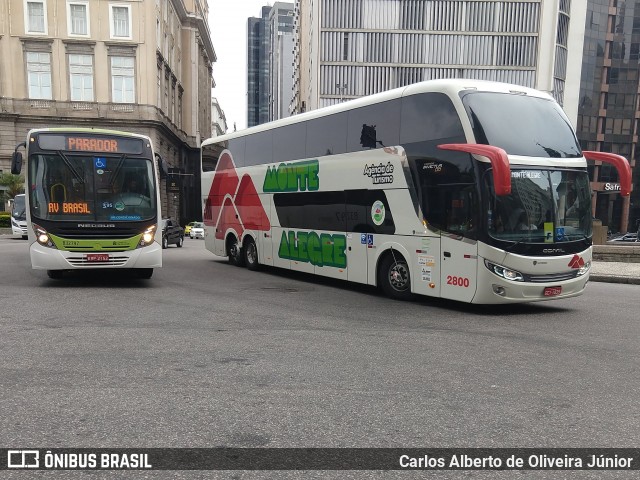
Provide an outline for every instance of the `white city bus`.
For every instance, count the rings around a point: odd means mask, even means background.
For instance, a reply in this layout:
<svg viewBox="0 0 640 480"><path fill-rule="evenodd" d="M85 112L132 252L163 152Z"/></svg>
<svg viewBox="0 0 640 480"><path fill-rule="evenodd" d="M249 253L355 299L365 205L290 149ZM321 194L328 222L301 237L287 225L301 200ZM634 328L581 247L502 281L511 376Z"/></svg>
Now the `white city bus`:
<svg viewBox="0 0 640 480"><path fill-rule="evenodd" d="M20 236L25 240L27 237L26 207L25 200L25 194L16 194L13 200L11 208L11 226L13 235Z"/></svg>
<svg viewBox="0 0 640 480"><path fill-rule="evenodd" d="M232 263L254 269L263 264L381 287L390 296L401 299L417 294L482 304L528 302L581 295L588 280L592 255L591 195L586 158L614 164L619 172L622 195L630 194L630 168L626 158L599 152L582 152L569 122L558 104L546 93L514 85L470 80L439 80L419 83L206 140L202 146L202 189L206 247L216 255L228 256Z"/></svg>
<svg viewBox="0 0 640 480"><path fill-rule="evenodd" d="M151 278L154 268L162 267L162 251L156 231L161 216L157 164L150 138L142 135L105 130L74 128L31 129L25 143L17 146L13 156L12 173L20 173L22 164L22 153L17 150L24 146L26 150L26 217L32 268L45 269L51 278L60 278L64 271L78 269L107 269L120 268L133 269L140 278Z"/></svg>

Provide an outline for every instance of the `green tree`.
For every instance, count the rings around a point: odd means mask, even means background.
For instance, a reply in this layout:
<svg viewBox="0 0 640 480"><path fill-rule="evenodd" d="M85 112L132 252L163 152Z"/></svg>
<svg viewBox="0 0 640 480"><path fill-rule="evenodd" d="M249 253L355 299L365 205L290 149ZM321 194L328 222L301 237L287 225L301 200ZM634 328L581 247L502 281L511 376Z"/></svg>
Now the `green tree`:
<svg viewBox="0 0 640 480"><path fill-rule="evenodd" d="M14 198L16 194L24 193L24 176L20 175L6 174L0 174L0 186L7 187L0 190L0 207L3 206L7 198Z"/></svg>

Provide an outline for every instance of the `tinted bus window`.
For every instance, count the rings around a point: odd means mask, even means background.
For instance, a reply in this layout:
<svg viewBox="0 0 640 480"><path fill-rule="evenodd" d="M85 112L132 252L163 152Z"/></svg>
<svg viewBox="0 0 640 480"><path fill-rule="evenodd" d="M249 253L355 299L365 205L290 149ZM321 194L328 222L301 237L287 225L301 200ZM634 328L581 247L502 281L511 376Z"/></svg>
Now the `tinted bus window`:
<svg viewBox="0 0 640 480"><path fill-rule="evenodd" d="M346 227L345 208L345 197L344 192L307 192L303 193L283 193L274 195L274 202L280 225L285 228L298 228L302 229L336 231L344 232Z"/></svg>
<svg viewBox="0 0 640 480"><path fill-rule="evenodd" d="M245 137L246 141L245 154L245 160L243 166L259 165L273 162L272 153L273 148L272 139L273 136L271 131L266 131Z"/></svg>
<svg viewBox="0 0 640 480"><path fill-rule="evenodd" d="M402 111L400 140L401 144L454 137L464 137L462 124L453 104L447 95L440 93L425 93L402 98Z"/></svg>
<svg viewBox="0 0 640 480"><path fill-rule="evenodd" d="M222 142L220 143L210 144L202 147L202 171L205 172L211 171L215 171L218 159L220 155L228 146L228 142Z"/></svg>
<svg viewBox="0 0 640 480"><path fill-rule="evenodd" d="M307 158L338 154L346 152L347 119L347 113L340 113L308 121L307 124L307 133L306 154Z"/></svg>
<svg viewBox="0 0 640 480"><path fill-rule="evenodd" d="M236 167L240 167L245 166L245 147L246 141L244 137L229 140L229 150L231 153L234 163Z"/></svg>
<svg viewBox="0 0 640 480"><path fill-rule="evenodd" d="M273 131L273 162L282 162L306 158L306 136L307 122L294 124L279 128Z"/></svg>
<svg viewBox="0 0 640 480"><path fill-rule="evenodd" d="M581 150L569 122L558 104L552 100L517 94L509 94L486 92L464 93L462 100L469 116L477 143L492 145L502 148L509 154L533 157L576 158L581 156Z"/></svg>
<svg viewBox="0 0 640 480"><path fill-rule="evenodd" d="M349 152L394 146L399 144L400 117L400 110L401 102L394 100L356 109L349 112L347 150Z"/></svg>

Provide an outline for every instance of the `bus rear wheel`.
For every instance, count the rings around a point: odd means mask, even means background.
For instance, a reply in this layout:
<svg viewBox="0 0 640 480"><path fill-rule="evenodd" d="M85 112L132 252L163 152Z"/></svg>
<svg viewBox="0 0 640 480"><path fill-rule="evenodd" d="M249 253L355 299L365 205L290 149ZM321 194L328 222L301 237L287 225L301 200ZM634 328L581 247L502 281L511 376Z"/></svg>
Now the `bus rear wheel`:
<svg viewBox="0 0 640 480"><path fill-rule="evenodd" d="M229 263L238 266L244 266L244 260L241 247L239 242L235 235L230 235L227 240L227 254L229 259Z"/></svg>
<svg viewBox="0 0 640 480"><path fill-rule="evenodd" d="M400 300L406 300L412 297L411 290L410 271L407 263L403 256L398 253L386 255L382 261L378 273L379 285L381 285L383 290L389 297Z"/></svg>
<svg viewBox="0 0 640 480"><path fill-rule="evenodd" d="M245 242L243 249L244 254L244 258L245 264L248 269L253 271L258 270L259 266L258 259L258 254L257 247L254 240L250 236Z"/></svg>

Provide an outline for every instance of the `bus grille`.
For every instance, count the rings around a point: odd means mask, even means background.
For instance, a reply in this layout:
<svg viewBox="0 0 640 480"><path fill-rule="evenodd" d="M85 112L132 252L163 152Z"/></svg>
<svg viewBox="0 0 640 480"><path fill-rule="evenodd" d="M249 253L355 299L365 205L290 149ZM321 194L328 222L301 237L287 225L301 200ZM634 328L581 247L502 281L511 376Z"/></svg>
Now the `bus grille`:
<svg viewBox="0 0 640 480"><path fill-rule="evenodd" d="M525 275L524 281L534 283L544 283L564 281L576 278L578 274L578 270L569 271L569 272L540 275Z"/></svg>
<svg viewBox="0 0 640 480"><path fill-rule="evenodd" d="M98 247L93 247L84 245L86 246L65 246L64 248L69 251L82 252L96 251L97 252L120 252L132 250L126 246L118 245L114 246L106 245L101 245Z"/></svg>
<svg viewBox="0 0 640 480"><path fill-rule="evenodd" d="M68 257L67 260L72 266L77 267L85 267L94 268L106 266L113 267L121 266L125 265L129 258L125 256L111 256L108 262L88 262L84 256L77 257Z"/></svg>

